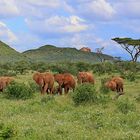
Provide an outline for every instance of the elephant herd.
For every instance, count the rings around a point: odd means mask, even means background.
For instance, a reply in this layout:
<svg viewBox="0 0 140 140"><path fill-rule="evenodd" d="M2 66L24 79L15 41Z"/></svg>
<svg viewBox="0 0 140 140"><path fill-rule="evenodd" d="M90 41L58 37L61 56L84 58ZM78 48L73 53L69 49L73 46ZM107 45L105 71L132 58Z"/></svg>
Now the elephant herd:
<svg viewBox="0 0 140 140"><path fill-rule="evenodd" d="M54 74L54 75L51 73L45 72L47 73L43 73L35 72L33 76L33 80L39 85L41 90L41 94L45 94L45 92L47 92L51 94L56 93L60 93L58 94L62 95L62 89L64 89L64 93L67 94L72 88L73 92L76 86L76 81L73 75L69 73L58 74ZM95 82L94 78L92 73L86 72L79 72L77 76L77 79L79 84L87 82L94 84ZM58 86L56 87L54 87L54 83L57 82L58 84Z"/></svg>
<svg viewBox="0 0 140 140"><path fill-rule="evenodd" d="M64 93L67 94L72 88L73 92L77 84L88 83L95 84L95 79L92 73L88 72L79 72L77 75L77 83L73 75L69 73L57 74L52 75L54 74L48 72L44 73L35 72L33 76L33 80L39 85L41 90L41 94L45 94L46 92L51 94L58 93L61 95L62 95L62 89L64 89ZM107 81L104 85L104 86L113 91L115 91L120 94L117 95L122 95L123 93L123 85L124 83L122 78L118 76L114 77L113 77ZM58 84L58 86L56 87L54 87L54 83L57 82Z"/></svg>
<svg viewBox="0 0 140 140"><path fill-rule="evenodd" d="M76 86L76 84L88 83L95 84L95 79L92 73L90 72L79 72L77 75L77 79L76 81L73 75L69 73L57 74L53 74L49 72L42 73L38 72L37 72L33 74L33 80L39 85L41 93L43 96L46 92L52 94L56 93L62 95L62 92L64 88L64 93L66 94L71 90L75 91L74 90ZM116 92L120 94L117 95L119 96L123 94L124 94L123 89L123 87L124 83L122 78L118 76L110 78L107 82L105 82L104 86L111 90ZM3 76L4 77L0 77L0 91L3 92L3 91L14 79L13 77L9 77ZM55 86L55 82L57 82L58 86Z"/></svg>

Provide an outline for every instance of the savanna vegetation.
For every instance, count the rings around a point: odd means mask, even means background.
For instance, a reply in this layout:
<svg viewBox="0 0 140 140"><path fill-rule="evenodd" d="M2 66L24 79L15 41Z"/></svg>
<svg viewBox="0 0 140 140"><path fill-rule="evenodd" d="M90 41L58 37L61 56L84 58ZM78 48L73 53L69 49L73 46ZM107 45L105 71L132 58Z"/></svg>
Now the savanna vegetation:
<svg viewBox="0 0 140 140"><path fill-rule="evenodd" d="M9 63L1 64L0 75L3 76L12 76L16 79L0 94L0 108L1 112L0 119L0 139L16 139L25 140L29 139L40 140L88 140L104 140L108 139L113 140L139 140L140 138L140 90L140 63L124 62L118 62L110 63L108 62L92 64L80 62L78 63L68 63L50 64L42 62L35 63L35 62L20 61L15 63ZM93 72L96 82L94 86L90 84L77 85L75 91L65 95L49 95L41 96L38 87L32 79L33 71L38 71L42 72L49 71L53 73L61 73L68 72L76 76L79 71L89 71ZM108 78L114 75L119 75L124 78L124 89L125 95L120 96L117 100L113 100L116 93L106 89L103 85L107 78Z"/></svg>

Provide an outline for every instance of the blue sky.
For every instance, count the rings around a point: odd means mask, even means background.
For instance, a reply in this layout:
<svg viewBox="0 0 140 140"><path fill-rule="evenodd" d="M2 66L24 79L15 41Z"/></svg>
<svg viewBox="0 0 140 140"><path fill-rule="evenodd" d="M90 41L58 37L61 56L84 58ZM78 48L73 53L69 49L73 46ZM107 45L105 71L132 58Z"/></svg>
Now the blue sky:
<svg viewBox="0 0 140 140"><path fill-rule="evenodd" d="M104 47L104 53L109 54L115 56L120 56L125 59L129 59L129 55L117 44L110 39L116 37L129 37L133 38L138 39L140 38L140 27L139 29L140 21L140 0L23 0L0 0L0 40L4 41L15 49L21 52L29 49L36 48L46 44L50 44L55 45L61 47L74 47L78 49L85 46L91 48L92 51L95 52L96 48Z"/></svg>

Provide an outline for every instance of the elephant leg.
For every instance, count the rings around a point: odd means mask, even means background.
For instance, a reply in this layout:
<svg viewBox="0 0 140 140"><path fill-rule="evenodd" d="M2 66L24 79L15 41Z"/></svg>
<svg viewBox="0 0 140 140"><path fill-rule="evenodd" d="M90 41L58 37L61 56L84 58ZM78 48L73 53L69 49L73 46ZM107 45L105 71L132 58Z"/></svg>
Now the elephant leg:
<svg viewBox="0 0 140 140"><path fill-rule="evenodd" d="M69 92L70 88L68 86L67 90L67 94Z"/></svg>
<svg viewBox="0 0 140 140"><path fill-rule="evenodd" d="M124 87L120 88L120 95L124 95L126 93L123 92L123 88Z"/></svg>
<svg viewBox="0 0 140 140"><path fill-rule="evenodd" d="M54 88L53 87L48 90L50 90L50 94L52 94L53 96L54 92Z"/></svg>
<svg viewBox="0 0 140 140"><path fill-rule="evenodd" d="M64 89L65 94L67 94L69 90L69 87L67 86L65 86Z"/></svg>
<svg viewBox="0 0 140 140"><path fill-rule="evenodd" d="M119 91L119 86L117 84L116 88L117 94Z"/></svg>
<svg viewBox="0 0 140 140"><path fill-rule="evenodd" d="M0 92L3 92L3 89L0 89Z"/></svg>
<svg viewBox="0 0 140 140"><path fill-rule="evenodd" d="M47 93L48 94L51 92L49 88L48 87L46 91Z"/></svg>
<svg viewBox="0 0 140 140"><path fill-rule="evenodd" d="M58 88L58 92L61 96L62 94L62 87L60 85Z"/></svg>
<svg viewBox="0 0 140 140"><path fill-rule="evenodd" d="M64 88L64 93L67 94L67 87Z"/></svg>
<svg viewBox="0 0 140 140"><path fill-rule="evenodd" d="M62 94L62 87L60 87L59 92L61 96Z"/></svg>
<svg viewBox="0 0 140 140"><path fill-rule="evenodd" d="M44 90L43 92L43 87L40 87L41 94L43 94Z"/></svg>
<svg viewBox="0 0 140 140"><path fill-rule="evenodd" d="M43 89L43 93L45 94L45 92L49 93L48 87L48 83L47 85L46 83Z"/></svg>
<svg viewBox="0 0 140 140"><path fill-rule="evenodd" d="M121 90L124 95L123 87L122 85Z"/></svg>

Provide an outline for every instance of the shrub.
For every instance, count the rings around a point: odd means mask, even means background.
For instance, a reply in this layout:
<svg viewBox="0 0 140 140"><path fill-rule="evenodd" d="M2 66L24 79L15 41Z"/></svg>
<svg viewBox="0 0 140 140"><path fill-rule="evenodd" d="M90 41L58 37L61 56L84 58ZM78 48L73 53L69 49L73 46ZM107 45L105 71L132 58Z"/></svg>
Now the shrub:
<svg viewBox="0 0 140 140"><path fill-rule="evenodd" d="M27 85L23 83L12 82L6 89L5 92L5 94L7 98L18 99L23 99L23 100L33 97L33 92L30 86Z"/></svg>
<svg viewBox="0 0 140 140"><path fill-rule="evenodd" d="M122 72L124 71L120 72L121 77L130 81L131 82L132 82L136 80L136 73L128 71L124 72Z"/></svg>
<svg viewBox="0 0 140 140"><path fill-rule="evenodd" d="M132 82L136 80L136 73L130 72L127 74L127 79Z"/></svg>
<svg viewBox="0 0 140 140"><path fill-rule="evenodd" d="M0 138L1 140L8 139L14 136L15 132L11 126L7 126L2 123L0 125Z"/></svg>
<svg viewBox="0 0 140 140"><path fill-rule="evenodd" d="M41 91L39 89L40 87L34 82L29 82L28 84L30 87L33 93Z"/></svg>
<svg viewBox="0 0 140 140"><path fill-rule="evenodd" d="M106 78L105 78L101 79L100 94L101 93L105 94L109 93L110 90L106 87L105 88L105 83L106 83L108 79Z"/></svg>
<svg viewBox="0 0 140 140"><path fill-rule="evenodd" d="M135 97L135 100L138 102L140 102L140 94L137 94L139 95Z"/></svg>
<svg viewBox="0 0 140 140"><path fill-rule="evenodd" d="M106 70L105 72L105 66L101 64L94 64L93 67L93 71L97 73L99 75L105 74Z"/></svg>
<svg viewBox="0 0 140 140"><path fill-rule="evenodd" d="M6 69L2 69L1 67L0 72L0 76L6 75L8 71Z"/></svg>
<svg viewBox="0 0 140 140"><path fill-rule="evenodd" d="M83 103L94 102L97 100L97 93L94 86L90 84L86 83L84 84L82 84L77 87L74 92L72 96L72 98L75 104L78 105Z"/></svg>
<svg viewBox="0 0 140 140"><path fill-rule="evenodd" d="M136 108L135 104L134 104L127 99L117 102L116 106L117 104L117 111L118 109L121 113L126 114L129 112L137 110L136 109Z"/></svg>

